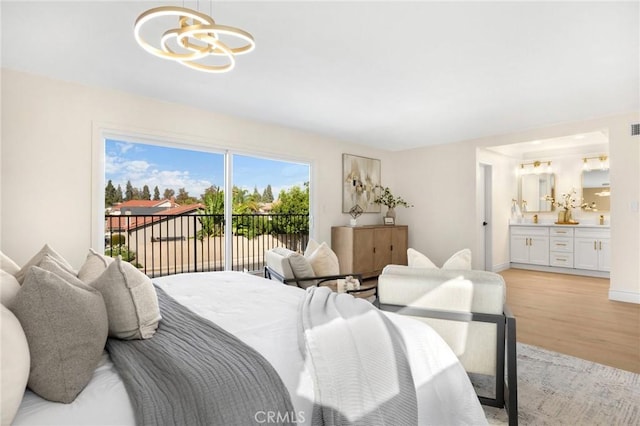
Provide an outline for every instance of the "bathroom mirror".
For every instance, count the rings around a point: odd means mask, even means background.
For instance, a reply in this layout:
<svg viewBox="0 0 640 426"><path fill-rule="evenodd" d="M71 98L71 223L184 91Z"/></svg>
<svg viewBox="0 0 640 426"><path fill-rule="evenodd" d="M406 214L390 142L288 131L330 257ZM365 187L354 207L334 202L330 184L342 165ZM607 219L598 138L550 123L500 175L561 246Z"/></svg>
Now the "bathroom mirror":
<svg viewBox="0 0 640 426"><path fill-rule="evenodd" d="M588 204L583 210L592 211L610 211L610 190L609 169L598 169L596 170L585 170L582 174L582 193L583 203Z"/></svg>
<svg viewBox="0 0 640 426"><path fill-rule="evenodd" d="M519 176L519 204L523 212L550 212L554 210L554 207L550 201L546 201L545 198L547 196L555 198L555 177L553 173L540 173L538 174L527 174Z"/></svg>

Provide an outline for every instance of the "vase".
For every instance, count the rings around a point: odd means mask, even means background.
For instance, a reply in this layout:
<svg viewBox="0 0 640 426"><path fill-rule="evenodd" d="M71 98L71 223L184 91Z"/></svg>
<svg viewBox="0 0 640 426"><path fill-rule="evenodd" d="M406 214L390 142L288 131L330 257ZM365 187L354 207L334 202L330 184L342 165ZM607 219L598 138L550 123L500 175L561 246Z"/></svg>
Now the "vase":
<svg viewBox="0 0 640 426"><path fill-rule="evenodd" d="M392 218L395 220L396 216L396 213L394 209L395 208L389 207L386 213L385 217Z"/></svg>
<svg viewBox="0 0 640 426"><path fill-rule="evenodd" d="M573 210L569 209L565 211L565 223L571 223L573 222L572 211Z"/></svg>
<svg viewBox="0 0 640 426"><path fill-rule="evenodd" d="M560 210L558 213L558 223L566 223L566 210Z"/></svg>

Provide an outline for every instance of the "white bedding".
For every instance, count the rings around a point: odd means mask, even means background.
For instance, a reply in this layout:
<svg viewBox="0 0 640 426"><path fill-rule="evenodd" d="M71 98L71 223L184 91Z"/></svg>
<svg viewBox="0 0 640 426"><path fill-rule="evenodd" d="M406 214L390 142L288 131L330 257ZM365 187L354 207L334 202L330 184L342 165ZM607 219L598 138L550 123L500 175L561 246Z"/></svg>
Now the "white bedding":
<svg viewBox="0 0 640 426"><path fill-rule="evenodd" d="M309 424L312 416L313 382L307 370L298 345L298 305L305 292L301 289L239 272L211 272L174 275L152 280L178 301L200 315L214 322L260 352L274 367L289 390L298 420L301 424ZM448 425L453 424L486 424L484 413L466 374L453 353L439 336L425 324L405 317L389 314L390 319L400 328L406 344L418 398L418 414L420 424ZM17 425L134 425L134 414L123 384L106 353L90 383L72 404L62 404L47 401L27 390L14 422Z"/></svg>

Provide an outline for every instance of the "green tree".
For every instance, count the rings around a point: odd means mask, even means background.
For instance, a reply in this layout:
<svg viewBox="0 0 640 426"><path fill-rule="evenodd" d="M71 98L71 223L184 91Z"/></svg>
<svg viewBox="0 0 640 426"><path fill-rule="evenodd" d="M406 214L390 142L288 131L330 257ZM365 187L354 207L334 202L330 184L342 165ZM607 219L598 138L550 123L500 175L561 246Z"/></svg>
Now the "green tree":
<svg viewBox="0 0 640 426"><path fill-rule="evenodd" d="M141 197L141 199L146 200L150 200L151 198L150 190L149 189L148 185L145 184L143 187Z"/></svg>
<svg viewBox="0 0 640 426"><path fill-rule="evenodd" d="M155 201L159 201L160 199L160 194L158 186L156 186L154 187L154 191L153 200Z"/></svg>
<svg viewBox="0 0 640 426"><path fill-rule="evenodd" d="M304 182L304 189L302 189L298 186L293 186L287 191L281 190L277 201L274 205L272 210L274 213L297 214L309 214L309 187L308 182Z"/></svg>
<svg viewBox="0 0 640 426"><path fill-rule="evenodd" d="M269 183L263 192L261 201L265 203L269 203L273 202L274 199L272 191L272 187Z"/></svg>
<svg viewBox="0 0 640 426"><path fill-rule="evenodd" d="M262 201L262 197L258 190L256 186L254 186L254 190L251 196L250 197L251 201L258 203Z"/></svg>
<svg viewBox="0 0 640 426"><path fill-rule="evenodd" d="M190 196L189 195L185 188L179 188L178 193L178 194L175 199L176 203L183 205L192 204L196 203L196 199Z"/></svg>
<svg viewBox="0 0 640 426"><path fill-rule="evenodd" d="M130 180L128 180L126 185L125 194L125 201L129 201L134 199L134 189L132 185Z"/></svg>
<svg viewBox="0 0 640 426"><path fill-rule="evenodd" d="M202 240L206 237L220 236L223 232L224 214L224 192L219 188L212 186L206 190L202 197L205 208L200 210L199 213L206 215L198 218L201 224L201 228L197 233L196 237L200 240Z"/></svg>
<svg viewBox="0 0 640 426"><path fill-rule="evenodd" d="M105 206L108 207L112 206L116 203L118 202L116 189L113 185L112 181L110 180L109 180L105 188Z"/></svg>
<svg viewBox="0 0 640 426"><path fill-rule="evenodd" d="M123 201L123 192L121 187L119 183L116 190L115 199L116 197L116 203L119 203Z"/></svg>
<svg viewBox="0 0 640 426"><path fill-rule="evenodd" d="M175 196L175 192L173 189L167 188L166 188L163 193L163 198L168 200Z"/></svg>
<svg viewBox="0 0 640 426"><path fill-rule="evenodd" d="M278 199L274 204L272 212L276 214L271 222L272 234L280 235L284 234L289 236L288 241L291 241L292 246L288 248L298 251L303 235L308 235L309 231L309 222L308 218L309 208L309 184L305 181L303 189L298 186L294 186L287 191L282 190L279 195Z"/></svg>

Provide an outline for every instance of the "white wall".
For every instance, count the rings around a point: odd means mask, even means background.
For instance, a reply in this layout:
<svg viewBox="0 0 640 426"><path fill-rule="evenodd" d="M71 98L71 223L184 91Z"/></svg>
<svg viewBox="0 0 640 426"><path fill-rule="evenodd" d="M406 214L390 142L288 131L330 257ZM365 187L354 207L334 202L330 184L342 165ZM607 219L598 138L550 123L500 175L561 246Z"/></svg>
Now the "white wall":
<svg viewBox="0 0 640 426"><path fill-rule="evenodd" d="M217 148L225 148L311 162L314 184L312 202L316 238L330 241L330 226L348 223L349 215L341 213L341 153L348 153L382 159L383 184L414 204L415 208L397 209L397 221L410 226L409 245L427 253L437 263L442 263L455 251L464 247L477 248L480 231L476 209L477 168L481 158L476 149L607 129L609 133L612 194L612 265L610 298L640 303L640 218L637 210L640 197L640 137L630 137L630 124L640 122L640 113L626 114L444 145L392 153L330 139L312 134L109 90L58 81L2 69L2 139L0 148L1 200L0 248L19 263L24 263L47 241L77 266L81 265L91 241L92 215L92 143L97 125L175 136ZM511 198L511 182L502 176L495 176L494 199L497 204ZM495 246L505 237L496 233L497 225L494 229L494 264L500 263L506 255ZM381 223L380 214L365 214L359 220L360 224Z"/></svg>
<svg viewBox="0 0 640 426"><path fill-rule="evenodd" d="M488 137L441 146L429 147L395 153L396 185L409 200L416 204L416 208L403 215L410 227L409 245L423 252L440 264L458 249L478 247L481 230L475 225L482 220L477 215L475 205L476 177L475 172L479 163L490 160L476 154L476 149L605 130L609 132L612 196L611 202L612 262L610 299L640 303L640 217L638 211L640 196L640 136L630 137L630 124L640 122L640 114L636 112L530 130L512 134ZM509 190L515 195L515 176L506 174L502 178L494 177L495 199L510 200L511 195L505 196ZM494 251L500 254L497 244L505 240L504 235L497 235L497 225L494 229ZM494 263L496 268L506 252L495 256ZM579 180L564 184L561 176L560 188L566 185L579 185ZM510 206L509 202L502 207L506 212ZM483 267L474 261L474 268ZM592 213L591 219L595 220L596 215Z"/></svg>
<svg viewBox="0 0 640 426"><path fill-rule="evenodd" d="M348 224L350 216L341 213L342 173L342 152L383 159L385 152L282 127L259 123L115 91L63 82L3 69L2 74L2 122L0 160L1 174L0 249L22 265L45 243L49 243L75 266L81 266L89 247L97 243L91 240L92 218L92 146L96 130L102 127L129 130L142 134L188 140L195 144L308 162L312 163L312 203L314 222L314 237L330 243L330 226ZM382 160L382 172L386 185L393 185L393 167L390 161ZM358 219L360 224L381 223L381 214L365 214Z"/></svg>

